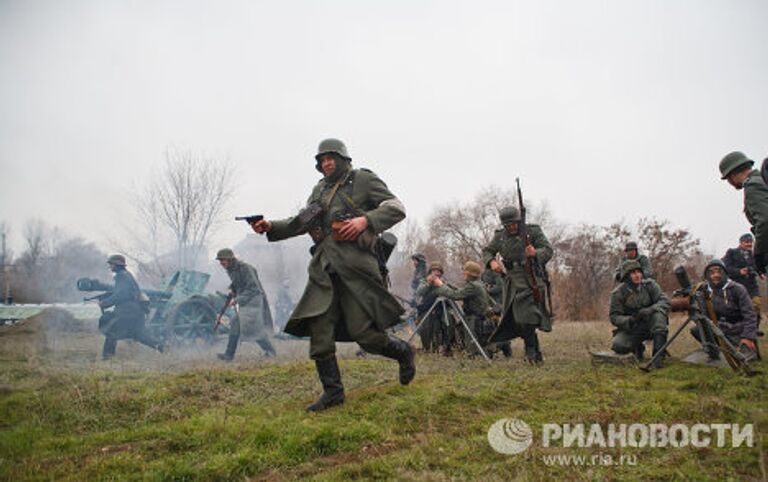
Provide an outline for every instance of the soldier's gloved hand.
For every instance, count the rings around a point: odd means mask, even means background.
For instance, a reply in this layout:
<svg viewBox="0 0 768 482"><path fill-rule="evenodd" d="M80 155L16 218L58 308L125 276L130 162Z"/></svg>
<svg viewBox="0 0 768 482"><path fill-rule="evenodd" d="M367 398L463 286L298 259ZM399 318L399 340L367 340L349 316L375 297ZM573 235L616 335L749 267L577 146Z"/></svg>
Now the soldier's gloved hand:
<svg viewBox="0 0 768 482"><path fill-rule="evenodd" d="M633 330L638 324L640 320L638 312L630 317L629 318L626 323L625 329L628 330Z"/></svg>
<svg viewBox="0 0 768 482"><path fill-rule="evenodd" d="M766 263L767 261L765 255L760 253L754 253L754 259L756 266L756 271L763 277L766 273Z"/></svg>
<svg viewBox="0 0 768 482"><path fill-rule="evenodd" d="M653 314L656 310L652 307L646 307L644 308L643 308L638 311L638 315L643 319L649 319Z"/></svg>

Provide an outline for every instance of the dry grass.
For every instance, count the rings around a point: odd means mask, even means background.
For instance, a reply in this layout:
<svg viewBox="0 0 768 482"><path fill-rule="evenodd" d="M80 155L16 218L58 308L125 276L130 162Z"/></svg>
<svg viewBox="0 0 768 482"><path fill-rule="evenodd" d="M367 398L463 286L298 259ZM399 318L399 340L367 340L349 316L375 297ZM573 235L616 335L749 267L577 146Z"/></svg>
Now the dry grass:
<svg viewBox="0 0 768 482"><path fill-rule="evenodd" d="M314 415L305 414L302 407L320 392L304 340L276 340L277 360L264 360L255 344L243 343L234 364L214 359L226 341L162 355L135 343L121 342L114 360L100 361L101 337L92 326L78 331L51 330L44 316L13 332L0 332L0 480L405 480L725 480L761 480L767 441L750 450L637 450L642 462L638 467L591 467L583 470L545 465L540 458L547 450L535 445L522 457L501 456L491 450L485 437L489 425L500 418L514 416L532 423L582 421L586 423L644 423L755 422L758 434L768 430L768 375L747 379L733 376L729 371L674 363L649 375L631 367L591 366L588 349L608 349L612 331L608 322L557 323L552 333L541 335L545 366L531 368L522 361L522 342L515 340L513 360L497 358L490 364L478 358L419 354L417 379L406 388L396 384L397 365L377 357L356 358L356 344L340 344L341 366L348 398L345 407ZM696 347L685 333L670 351L679 357ZM675 318L673 328L683 321Z"/></svg>

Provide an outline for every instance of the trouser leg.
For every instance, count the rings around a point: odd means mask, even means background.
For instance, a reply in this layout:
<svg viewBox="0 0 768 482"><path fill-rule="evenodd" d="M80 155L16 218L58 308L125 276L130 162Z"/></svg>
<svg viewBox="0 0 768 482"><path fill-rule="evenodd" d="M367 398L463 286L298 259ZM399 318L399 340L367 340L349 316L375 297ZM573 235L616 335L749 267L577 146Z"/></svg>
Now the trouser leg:
<svg viewBox="0 0 768 482"><path fill-rule="evenodd" d="M257 340L257 344L261 347L267 357L271 358L276 356L276 353L272 344L269 338L265 336L265 337Z"/></svg>
<svg viewBox="0 0 768 482"><path fill-rule="evenodd" d="M140 329L138 329L133 338L140 343L144 345L162 352L164 351L163 343L153 337L149 331L143 325Z"/></svg>
<svg viewBox="0 0 768 482"><path fill-rule="evenodd" d="M240 336L241 329L239 316L234 316L231 321L228 340L225 352L217 355L218 358L225 361L230 361L234 359Z"/></svg>
<svg viewBox="0 0 768 482"><path fill-rule="evenodd" d="M760 331L760 325L762 317L761 300L761 296L754 296L752 297L751 297L753 308L755 312L757 317L757 321L758 331Z"/></svg>
<svg viewBox="0 0 768 482"><path fill-rule="evenodd" d="M498 344L505 358L511 358L513 355L511 343L510 341L506 341Z"/></svg>
<svg viewBox="0 0 768 482"><path fill-rule="evenodd" d="M347 328L350 337L355 341L367 352L381 355L398 361L400 383L406 386L415 376L414 356L413 350L410 345L399 339L388 336L369 316L363 306L359 303L354 295L341 281L336 281L333 288L339 295L339 307Z"/></svg>
<svg viewBox="0 0 768 482"><path fill-rule="evenodd" d="M524 340L525 356L530 363L539 363L543 362L543 357L540 350L538 336L537 337L536 327L527 325L522 327L521 328L521 336Z"/></svg>
<svg viewBox="0 0 768 482"><path fill-rule="evenodd" d="M326 359L335 355L336 350L335 343L335 325L341 314L339 303L339 293L334 282L334 289L332 301L327 311L309 321L310 341L309 352L310 358L316 361Z"/></svg>
<svg viewBox="0 0 768 482"><path fill-rule="evenodd" d="M111 358L115 355L117 343L118 339L107 336L104 341L102 353L102 358L106 360Z"/></svg>
<svg viewBox="0 0 768 482"><path fill-rule="evenodd" d="M423 351L431 351L433 346L433 324L431 314L429 318L422 319L421 324L424 326L421 326L418 333L421 340Z"/></svg>

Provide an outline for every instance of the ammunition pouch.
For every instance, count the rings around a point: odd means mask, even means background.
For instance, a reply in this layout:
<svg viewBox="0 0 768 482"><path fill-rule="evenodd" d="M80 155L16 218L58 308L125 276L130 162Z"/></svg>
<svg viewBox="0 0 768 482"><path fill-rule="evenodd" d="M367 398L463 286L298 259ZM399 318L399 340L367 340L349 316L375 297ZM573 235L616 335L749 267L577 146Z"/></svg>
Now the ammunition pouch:
<svg viewBox="0 0 768 482"><path fill-rule="evenodd" d="M332 239L339 241L344 241L341 236L340 231L343 226L345 222L350 220L361 215L355 212L350 211L336 212L332 217L331 230ZM361 237L364 233L361 233Z"/></svg>

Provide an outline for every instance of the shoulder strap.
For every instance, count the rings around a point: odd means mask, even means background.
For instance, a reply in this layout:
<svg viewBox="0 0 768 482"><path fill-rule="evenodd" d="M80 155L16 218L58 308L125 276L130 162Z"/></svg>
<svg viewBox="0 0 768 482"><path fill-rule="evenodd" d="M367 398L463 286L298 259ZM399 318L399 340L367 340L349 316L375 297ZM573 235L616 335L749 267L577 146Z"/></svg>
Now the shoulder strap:
<svg viewBox="0 0 768 482"><path fill-rule="evenodd" d="M328 196L327 201L323 204L325 204L325 210L328 211L332 202L340 187L346 182L354 170L350 169L349 172L333 185L330 191L330 195Z"/></svg>
<svg viewBox="0 0 768 482"><path fill-rule="evenodd" d="M347 209L351 211L357 211L357 206L350 194L352 190L355 177L355 170L351 170L348 176L346 177L344 185L344 189L339 191L340 199Z"/></svg>

